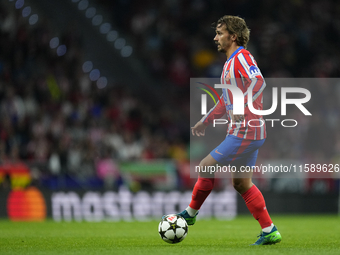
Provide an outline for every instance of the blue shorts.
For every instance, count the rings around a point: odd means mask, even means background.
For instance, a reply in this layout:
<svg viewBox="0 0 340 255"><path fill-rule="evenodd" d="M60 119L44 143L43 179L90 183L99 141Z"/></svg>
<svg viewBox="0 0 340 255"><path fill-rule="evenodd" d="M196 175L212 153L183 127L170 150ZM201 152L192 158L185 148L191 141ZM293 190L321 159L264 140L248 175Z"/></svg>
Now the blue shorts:
<svg viewBox="0 0 340 255"><path fill-rule="evenodd" d="M248 140L237 137L232 135L228 135L222 143L213 150L211 151L210 155L217 161L221 164L225 165L240 166L255 166L256 161L258 153L258 149L262 146L266 139L258 140Z"/></svg>

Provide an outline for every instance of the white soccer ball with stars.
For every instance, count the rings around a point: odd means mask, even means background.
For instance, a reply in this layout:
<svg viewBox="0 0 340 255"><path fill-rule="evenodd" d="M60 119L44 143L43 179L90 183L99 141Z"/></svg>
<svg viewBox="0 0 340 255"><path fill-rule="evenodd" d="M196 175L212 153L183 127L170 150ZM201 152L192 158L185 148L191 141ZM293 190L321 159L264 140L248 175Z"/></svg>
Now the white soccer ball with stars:
<svg viewBox="0 0 340 255"><path fill-rule="evenodd" d="M188 230L188 226L184 218L178 215L174 214L170 214L165 216L159 224L158 228L159 234L162 239L163 240L168 243L174 244L183 241L186 236L187 236Z"/></svg>

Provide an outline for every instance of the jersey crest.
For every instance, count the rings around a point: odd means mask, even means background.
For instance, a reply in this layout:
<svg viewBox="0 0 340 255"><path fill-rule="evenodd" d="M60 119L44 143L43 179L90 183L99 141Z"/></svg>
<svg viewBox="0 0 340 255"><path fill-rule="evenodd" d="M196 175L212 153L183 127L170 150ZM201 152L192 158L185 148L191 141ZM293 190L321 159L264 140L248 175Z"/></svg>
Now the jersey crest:
<svg viewBox="0 0 340 255"><path fill-rule="evenodd" d="M230 76L229 70L226 70L225 72L225 76L224 77L226 82L228 82L229 81L231 77Z"/></svg>

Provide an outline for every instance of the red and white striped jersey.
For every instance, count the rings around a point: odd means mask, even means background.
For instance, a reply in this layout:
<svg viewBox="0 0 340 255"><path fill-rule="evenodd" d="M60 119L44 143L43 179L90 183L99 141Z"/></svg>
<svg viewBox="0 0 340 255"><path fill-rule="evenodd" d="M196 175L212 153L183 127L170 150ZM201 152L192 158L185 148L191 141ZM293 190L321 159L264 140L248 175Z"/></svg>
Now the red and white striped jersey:
<svg viewBox="0 0 340 255"><path fill-rule="evenodd" d="M263 110L263 95L262 93L266 85L263 77L254 58L250 53L242 47L239 47L230 57L226 62L223 69L221 77L221 84L235 85L242 90L244 97L245 113L243 122L232 123L233 97L230 90L222 89L223 92L221 96L222 97L225 105L221 105L218 101L216 104L201 120L205 125L212 123L214 119L219 119L226 113L227 113L229 124L227 134L236 136L240 138L251 140L260 140L266 138L266 127L265 122L262 116L254 114L248 109L248 88L251 87L252 95L252 102L255 109L259 110Z"/></svg>

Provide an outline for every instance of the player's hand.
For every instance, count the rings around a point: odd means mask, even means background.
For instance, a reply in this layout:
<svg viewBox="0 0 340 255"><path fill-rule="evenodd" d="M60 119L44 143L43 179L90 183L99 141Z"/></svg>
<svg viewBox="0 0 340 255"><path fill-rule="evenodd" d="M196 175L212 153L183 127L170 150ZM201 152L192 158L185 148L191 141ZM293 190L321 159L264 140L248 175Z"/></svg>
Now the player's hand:
<svg viewBox="0 0 340 255"><path fill-rule="evenodd" d="M233 119L233 123L240 122L242 122L244 119L244 115L232 115Z"/></svg>
<svg viewBox="0 0 340 255"><path fill-rule="evenodd" d="M200 121L198 121L194 127L191 127L191 129L193 136L204 136L205 134L205 130L207 126L202 122Z"/></svg>

